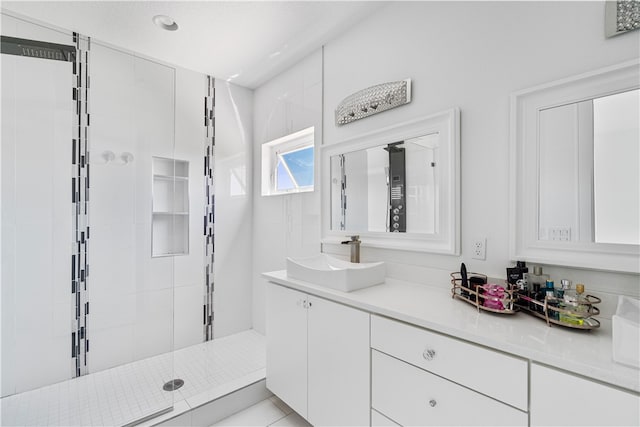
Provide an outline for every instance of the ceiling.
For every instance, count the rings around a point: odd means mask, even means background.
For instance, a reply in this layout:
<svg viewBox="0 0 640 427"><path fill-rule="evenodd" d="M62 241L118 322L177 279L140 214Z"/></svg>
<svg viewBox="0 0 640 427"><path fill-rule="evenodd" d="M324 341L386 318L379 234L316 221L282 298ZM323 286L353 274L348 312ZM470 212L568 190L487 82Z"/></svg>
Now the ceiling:
<svg viewBox="0 0 640 427"><path fill-rule="evenodd" d="M220 78L248 88L255 88L295 63L375 10L383 6L385 2L373 1L134 1L2 1L2 8L66 29L71 30L128 50ZM153 24L152 17L156 15L167 15L173 18L180 27L176 32L163 30Z"/></svg>

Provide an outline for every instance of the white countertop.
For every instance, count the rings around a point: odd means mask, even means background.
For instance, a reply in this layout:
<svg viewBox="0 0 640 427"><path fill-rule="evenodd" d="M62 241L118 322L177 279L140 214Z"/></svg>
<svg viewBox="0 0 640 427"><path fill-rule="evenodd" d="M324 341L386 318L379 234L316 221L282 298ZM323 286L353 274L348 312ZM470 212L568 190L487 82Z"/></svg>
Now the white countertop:
<svg viewBox="0 0 640 427"><path fill-rule="evenodd" d="M402 321L548 365L562 369L640 393L640 370L615 363L612 357L612 343L611 320L598 318L602 327L589 331L554 326L548 327L545 321L523 313L509 315L495 314L483 311L479 312L471 305L451 297L450 289L417 284L388 278L385 283L348 293L327 288L302 281L288 278L285 270L262 273L269 281L366 311Z"/></svg>

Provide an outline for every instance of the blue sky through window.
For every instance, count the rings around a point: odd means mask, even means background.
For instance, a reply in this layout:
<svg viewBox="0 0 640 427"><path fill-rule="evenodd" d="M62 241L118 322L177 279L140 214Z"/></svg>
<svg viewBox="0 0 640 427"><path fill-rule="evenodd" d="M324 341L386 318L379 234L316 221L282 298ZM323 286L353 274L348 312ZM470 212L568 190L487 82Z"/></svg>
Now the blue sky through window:
<svg viewBox="0 0 640 427"><path fill-rule="evenodd" d="M299 187L303 187L312 186L314 183L314 147L310 146L301 150L299 150L283 154L282 156ZM279 166L278 173L280 177L280 164Z"/></svg>
<svg viewBox="0 0 640 427"><path fill-rule="evenodd" d="M294 184L291 180L287 171L284 165L281 161L278 161L277 168L277 190L282 191L289 190L295 188Z"/></svg>

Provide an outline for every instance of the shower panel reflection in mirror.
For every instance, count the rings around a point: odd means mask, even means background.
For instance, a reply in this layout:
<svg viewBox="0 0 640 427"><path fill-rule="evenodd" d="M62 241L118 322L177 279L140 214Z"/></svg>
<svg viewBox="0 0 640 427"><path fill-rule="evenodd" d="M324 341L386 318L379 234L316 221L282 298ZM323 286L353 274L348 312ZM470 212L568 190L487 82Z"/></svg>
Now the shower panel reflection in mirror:
<svg viewBox="0 0 640 427"><path fill-rule="evenodd" d="M438 194L439 134L435 132L406 140L332 156L331 161L332 210L331 223L334 230L413 233L434 234L438 229Z"/></svg>

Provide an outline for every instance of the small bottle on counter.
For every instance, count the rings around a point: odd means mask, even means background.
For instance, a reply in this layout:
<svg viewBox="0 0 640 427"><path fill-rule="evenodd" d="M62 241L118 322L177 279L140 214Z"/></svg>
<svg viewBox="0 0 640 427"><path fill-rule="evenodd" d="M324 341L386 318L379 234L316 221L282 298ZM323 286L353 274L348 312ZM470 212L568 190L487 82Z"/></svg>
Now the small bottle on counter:
<svg viewBox="0 0 640 427"><path fill-rule="evenodd" d="M560 281L561 287L556 289L556 298L561 299L559 300L564 300L564 294L566 290L570 288L571 284L571 280L563 279Z"/></svg>
<svg viewBox="0 0 640 427"><path fill-rule="evenodd" d="M523 280L525 276L529 270L524 261L517 261L515 267L509 267L506 269L507 275L507 281L509 284L511 289L516 289L518 281Z"/></svg>
<svg viewBox="0 0 640 427"><path fill-rule="evenodd" d="M540 287L535 299L539 302L544 303L546 295L546 283L541 286ZM544 314L544 308L543 304L538 304L540 305L536 305L536 311L541 314Z"/></svg>
<svg viewBox="0 0 640 427"><path fill-rule="evenodd" d="M567 280L567 281L562 284L564 292L563 293L563 302L567 309L576 311L575 310L577 306L577 295L575 290L571 289L571 282Z"/></svg>
<svg viewBox="0 0 640 427"><path fill-rule="evenodd" d="M559 320L562 322L580 326L586 324L590 325L589 319L585 319L583 316L587 315L589 310L589 304L585 296L581 295L584 293L584 284L576 284L575 290L570 289L566 289L564 293L564 300L565 308L573 312L574 313L561 313Z"/></svg>
<svg viewBox="0 0 640 427"><path fill-rule="evenodd" d="M538 295L540 292L540 284L538 283L533 283L530 291L529 296L532 301L529 301L529 309L532 311L538 311L538 305L532 300L536 300L538 299Z"/></svg>
<svg viewBox="0 0 640 427"><path fill-rule="evenodd" d="M535 283L538 283L541 288L545 288L546 282L550 278L549 275L542 273L542 266L533 266L533 273L529 273L527 277L530 286Z"/></svg>
<svg viewBox="0 0 640 427"><path fill-rule="evenodd" d="M555 296L554 281L548 279L546 282L546 295L545 295L548 307L557 307ZM552 309L548 309L548 316L556 320L558 319L558 312Z"/></svg>
<svg viewBox="0 0 640 427"><path fill-rule="evenodd" d="M589 310L589 303L587 299L583 294L585 289L583 284L576 284L576 299L577 307L576 311L580 313L587 313Z"/></svg>

